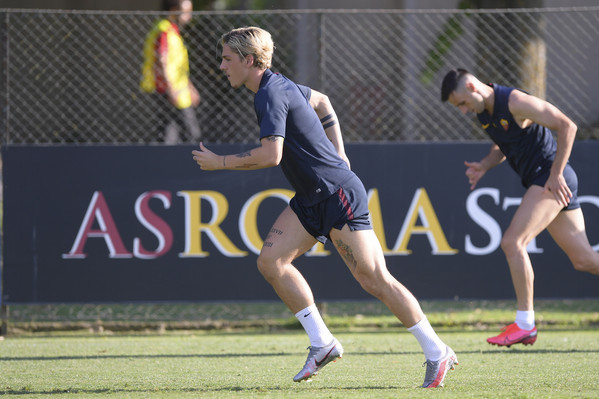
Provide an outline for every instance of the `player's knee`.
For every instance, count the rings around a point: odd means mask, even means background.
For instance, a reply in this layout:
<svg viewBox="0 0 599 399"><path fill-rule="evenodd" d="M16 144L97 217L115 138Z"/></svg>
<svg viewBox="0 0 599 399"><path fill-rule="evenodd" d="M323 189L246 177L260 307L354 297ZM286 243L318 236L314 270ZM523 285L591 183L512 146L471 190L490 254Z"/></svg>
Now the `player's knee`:
<svg viewBox="0 0 599 399"><path fill-rule="evenodd" d="M502 250L506 255L514 251L515 246L514 245L514 241L509 239L510 238L505 236L501 238L500 246Z"/></svg>
<svg viewBox="0 0 599 399"><path fill-rule="evenodd" d="M385 283L382 278L377 277L376 273L368 272L355 272L354 276L364 290L375 297L379 298L382 294Z"/></svg>
<svg viewBox="0 0 599 399"><path fill-rule="evenodd" d="M517 253L523 250L525 250L526 246L523 242L520 242L517 237L514 237L510 235L504 235L501 240L500 246L504 253L509 256L509 255Z"/></svg>
<svg viewBox="0 0 599 399"><path fill-rule="evenodd" d="M275 278L276 270L276 261L270 257L260 254L257 259L257 267L259 271L267 281L271 281Z"/></svg>

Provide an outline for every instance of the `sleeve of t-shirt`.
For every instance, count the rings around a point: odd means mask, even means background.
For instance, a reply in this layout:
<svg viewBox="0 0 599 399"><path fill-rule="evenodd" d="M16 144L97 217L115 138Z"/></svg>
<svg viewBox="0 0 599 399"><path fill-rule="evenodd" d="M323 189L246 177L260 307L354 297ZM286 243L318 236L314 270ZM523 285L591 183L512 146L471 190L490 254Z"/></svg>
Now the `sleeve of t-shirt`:
<svg viewBox="0 0 599 399"><path fill-rule="evenodd" d="M286 95L284 93L272 91L259 91L256 95L254 103L260 130L260 139L275 135L285 137L286 126L286 122L289 106Z"/></svg>
<svg viewBox="0 0 599 399"><path fill-rule="evenodd" d="M311 96L311 88L301 85L297 84L298 87L306 99L310 100Z"/></svg>

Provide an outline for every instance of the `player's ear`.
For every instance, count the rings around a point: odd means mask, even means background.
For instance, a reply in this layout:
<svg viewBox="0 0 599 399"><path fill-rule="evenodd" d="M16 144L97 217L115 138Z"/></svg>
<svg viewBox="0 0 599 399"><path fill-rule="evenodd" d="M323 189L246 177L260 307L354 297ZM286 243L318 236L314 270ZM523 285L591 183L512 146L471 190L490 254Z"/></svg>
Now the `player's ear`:
<svg viewBox="0 0 599 399"><path fill-rule="evenodd" d="M248 66L252 66L254 63L254 56L252 54L248 54L245 58L246 63Z"/></svg>

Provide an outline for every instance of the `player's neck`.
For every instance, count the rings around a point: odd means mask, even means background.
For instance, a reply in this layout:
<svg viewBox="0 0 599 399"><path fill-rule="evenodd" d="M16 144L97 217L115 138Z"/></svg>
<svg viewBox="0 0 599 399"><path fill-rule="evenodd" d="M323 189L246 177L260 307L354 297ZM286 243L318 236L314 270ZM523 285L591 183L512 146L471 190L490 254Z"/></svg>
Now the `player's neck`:
<svg viewBox="0 0 599 399"><path fill-rule="evenodd" d="M494 106L494 102L495 98L494 94L494 90L491 86L485 85L481 87L481 94L483 98L484 106L484 107L491 115L493 114Z"/></svg>
<svg viewBox="0 0 599 399"><path fill-rule="evenodd" d="M254 68L252 67L249 72L249 75L247 80L245 84L246 87L254 93L257 93L260 87L261 81L263 77L265 70L263 69Z"/></svg>

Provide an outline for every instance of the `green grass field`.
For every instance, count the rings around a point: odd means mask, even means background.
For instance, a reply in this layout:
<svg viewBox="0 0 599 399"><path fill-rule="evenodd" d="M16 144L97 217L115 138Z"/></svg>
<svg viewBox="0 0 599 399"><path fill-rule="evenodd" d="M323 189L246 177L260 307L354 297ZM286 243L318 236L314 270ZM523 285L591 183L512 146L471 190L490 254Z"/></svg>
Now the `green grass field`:
<svg viewBox="0 0 599 399"><path fill-rule="evenodd" d="M12 334L0 342L0 395L43 399L49 395L67 398L342 398L349 396L363 398L599 398L599 330L597 323L596 301L579 303L547 302L539 314L544 317L535 346L503 348L488 345L484 339L496 333L494 324L514 313L495 306L474 312L470 306L454 306L451 312L442 312L443 304L429 304L425 309L443 340L455 350L461 364L447 376L445 388L428 390L418 388L424 378L423 355L415 339L402 326L395 326L387 316L361 316L356 319L338 316L331 321L333 331L346 349L343 359L328 365L310 383L293 383L292 378L304 364L308 343L305 333L297 329L268 327L270 331L168 330L161 332L113 332L91 333L86 330Z"/></svg>

